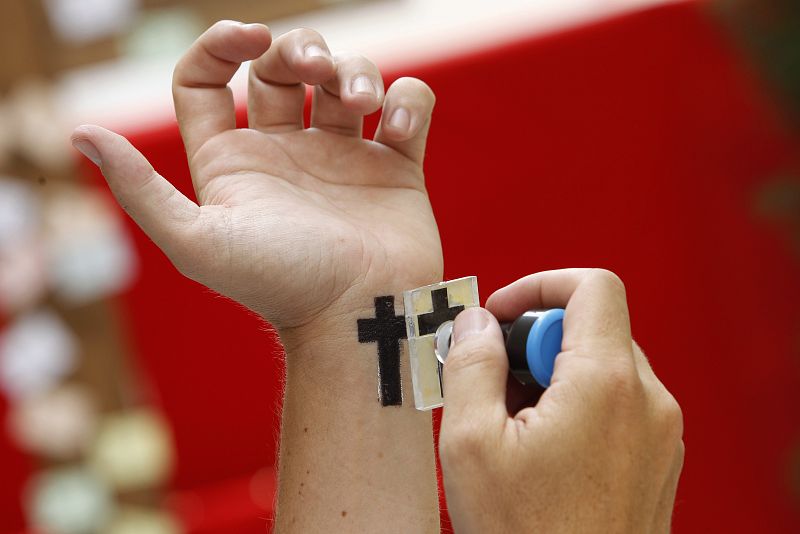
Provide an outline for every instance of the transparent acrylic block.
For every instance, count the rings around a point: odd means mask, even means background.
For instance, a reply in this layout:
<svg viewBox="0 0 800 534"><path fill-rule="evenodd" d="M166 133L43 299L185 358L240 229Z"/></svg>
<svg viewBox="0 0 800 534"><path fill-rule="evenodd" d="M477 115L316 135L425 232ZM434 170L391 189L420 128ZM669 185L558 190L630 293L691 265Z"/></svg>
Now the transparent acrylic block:
<svg viewBox="0 0 800 534"><path fill-rule="evenodd" d="M415 406L419 410L427 410L441 406L443 402L443 391L441 371L441 365L436 356L434 349L434 339L437 328L447 321L452 321L459 312L466 308L480 305L476 276L471 276L450 281L438 283L404 292L404 303L409 355Z"/></svg>

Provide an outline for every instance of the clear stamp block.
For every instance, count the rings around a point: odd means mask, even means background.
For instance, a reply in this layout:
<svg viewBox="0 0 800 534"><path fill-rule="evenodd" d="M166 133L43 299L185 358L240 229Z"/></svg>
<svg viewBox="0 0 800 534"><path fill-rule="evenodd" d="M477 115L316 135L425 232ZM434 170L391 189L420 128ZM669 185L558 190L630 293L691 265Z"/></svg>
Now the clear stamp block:
<svg viewBox="0 0 800 534"><path fill-rule="evenodd" d="M415 407L419 410L429 410L443 405L442 365L437 358L435 351L435 331L443 324L454 319L461 310L479 305L477 277L472 276L434 284L403 292L409 356Z"/></svg>

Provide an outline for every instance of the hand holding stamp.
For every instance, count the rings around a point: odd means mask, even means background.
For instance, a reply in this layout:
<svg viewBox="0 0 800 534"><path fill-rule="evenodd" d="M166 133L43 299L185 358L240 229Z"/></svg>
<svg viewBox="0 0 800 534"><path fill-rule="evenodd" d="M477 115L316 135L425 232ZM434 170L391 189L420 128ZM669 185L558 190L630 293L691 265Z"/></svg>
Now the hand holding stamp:
<svg viewBox="0 0 800 534"><path fill-rule="evenodd" d="M450 348L453 321L461 311L479 305L477 277L466 277L406 291L404 297L406 323L409 346L409 359L416 409L427 410L441 406L444 402L444 390L442 380L442 370ZM501 324L510 371L520 383L538 385L538 394L549 385L556 357L561 352L563 309L556 308L547 310L528 310L513 321Z"/></svg>

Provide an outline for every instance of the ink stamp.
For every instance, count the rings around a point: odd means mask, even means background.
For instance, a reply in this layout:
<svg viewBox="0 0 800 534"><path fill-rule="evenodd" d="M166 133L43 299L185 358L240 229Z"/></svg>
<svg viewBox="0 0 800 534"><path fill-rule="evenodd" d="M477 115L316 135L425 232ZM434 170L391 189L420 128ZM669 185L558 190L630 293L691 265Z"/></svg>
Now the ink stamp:
<svg viewBox="0 0 800 534"><path fill-rule="evenodd" d="M408 349L415 405L418 410L428 410L443 405L442 365L436 355L435 346L436 331L443 324L453 320L463 309L480 305L476 276L471 276L450 281L438 283L404 292L405 324L408 342Z"/></svg>

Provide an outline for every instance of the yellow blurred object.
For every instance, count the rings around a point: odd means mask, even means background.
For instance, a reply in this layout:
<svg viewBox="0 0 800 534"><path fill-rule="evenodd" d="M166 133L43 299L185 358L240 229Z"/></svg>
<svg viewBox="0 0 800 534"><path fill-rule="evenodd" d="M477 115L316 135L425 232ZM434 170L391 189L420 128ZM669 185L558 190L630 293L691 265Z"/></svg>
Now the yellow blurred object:
<svg viewBox="0 0 800 534"><path fill-rule="evenodd" d="M138 507L126 506L119 509L109 524L103 529L104 534L181 534L183 530L179 522L172 516L165 511Z"/></svg>
<svg viewBox="0 0 800 534"><path fill-rule="evenodd" d="M164 482L170 474L173 464L173 450L170 432L167 423L156 412L146 409L140 408L129 411L111 415L101 422L98 434L89 456L89 463L98 474L113 487L120 491L129 491L153 488Z"/></svg>

